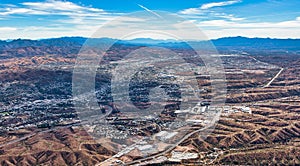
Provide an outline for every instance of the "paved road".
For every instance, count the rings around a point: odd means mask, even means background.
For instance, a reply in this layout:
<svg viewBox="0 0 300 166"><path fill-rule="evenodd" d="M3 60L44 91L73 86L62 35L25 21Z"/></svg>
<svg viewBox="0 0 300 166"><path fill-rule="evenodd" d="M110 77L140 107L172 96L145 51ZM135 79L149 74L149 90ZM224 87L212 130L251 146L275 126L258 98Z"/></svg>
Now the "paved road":
<svg viewBox="0 0 300 166"><path fill-rule="evenodd" d="M285 68L281 68L279 72L265 85L264 88L269 87L276 78L281 74L284 69Z"/></svg>
<svg viewBox="0 0 300 166"><path fill-rule="evenodd" d="M1 148L8 145L19 142L20 141L21 141L34 136L35 134L36 136L36 133L32 133L32 134L27 135L18 139L13 140L0 145L0 149Z"/></svg>
<svg viewBox="0 0 300 166"><path fill-rule="evenodd" d="M281 68L279 72L264 86L262 87L264 88L269 87L276 78L281 74L284 69L285 68ZM269 64L265 62L261 62L263 61L258 60L254 57L253 56L249 56L249 57L258 62L262 63L266 65L275 66L270 64Z"/></svg>

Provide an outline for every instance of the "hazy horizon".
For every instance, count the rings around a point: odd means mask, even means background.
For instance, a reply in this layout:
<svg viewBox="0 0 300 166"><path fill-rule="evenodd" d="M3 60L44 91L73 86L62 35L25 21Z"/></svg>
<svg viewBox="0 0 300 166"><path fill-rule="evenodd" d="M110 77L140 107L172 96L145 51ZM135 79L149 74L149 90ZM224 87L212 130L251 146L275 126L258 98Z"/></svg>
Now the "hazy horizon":
<svg viewBox="0 0 300 166"><path fill-rule="evenodd" d="M198 27L208 39L214 39L233 36L239 36L265 38L280 38L284 39L289 38L300 38L300 12L298 8L300 1L294 0L265 0L261 1L255 0L251 1L247 0L214 0L192 1L184 1L178 0L159 2L154 1L138 0L131 1L127 0L115 0L109 1L105 0L100 3L94 0L82 2L77 0L18 0L14 1L4 0L0 3L0 39L2 40L23 38L21 39L32 39L55 38L66 36L77 36L90 37L101 27L118 18L123 17L120 24L131 22L130 23L134 24L148 21L147 20L132 16L127 15L139 11L145 11L155 16L157 11L165 11L176 15ZM110 29L100 37L118 38L122 30L132 29L133 30L140 30L141 26L137 28L133 26L129 27L125 26L121 28L117 25L115 26L110 26ZM183 34L182 39L193 40L193 33L187 30ZM184 21L173 26L184 26ZM161 36L159 37L155 36L159 39L165 39ZM149 28L146 24L145 29Z"/></svg>
<svg viewBox="0 0 300 166"><path fill-rule="evenodd" d="M178 40L170 38L162 39L147 37L132 38L128 39L123 39L107 37L101 37L95 38L91 37L79 36L60 36L58 37L40 38L35 39L27 38L16 38L4 39L0 39L0 41L6 41L8 42L18 40L31 40L35 41L53 39L70 38L77 38L94 39L106 39L104 38L110 39L127 41L141 39L145 39L161 41L179 41L180 43L180 40ZM208 39L209 40L215 40L227 38L239 38L256 39L266 39L283 40L300 40L300 38L281 38L263 37L255 37L237 36L226 36L228 37L224 37ZM185 39L185 41L202 41L204 40L190 39Z"/></svg>

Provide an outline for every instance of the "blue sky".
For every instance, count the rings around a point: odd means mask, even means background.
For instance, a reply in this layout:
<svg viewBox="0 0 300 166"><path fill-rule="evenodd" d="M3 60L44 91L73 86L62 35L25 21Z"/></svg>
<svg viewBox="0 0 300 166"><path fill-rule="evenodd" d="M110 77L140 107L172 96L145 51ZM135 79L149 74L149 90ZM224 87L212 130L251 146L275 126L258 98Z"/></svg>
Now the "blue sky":
<svg viewBox="0 0 300 166"><path fill-rule="evenodd" d="M66 36L82 36L89 37L100 27L106 24L118 17L121 17L129 13L143 10L150 12L157 10L165 11L173 13L188 20L200 28L208 38L216 38L232 36L260 37L283 38L300 38L300 0L200 0L126 0L90 0L86 1L64 0L47 0L43 1L31 0L1 0L0 5L0 39L7 39L24 38L35 39ZM118 26L115 30L112 28L109 33L101 34L105 37L118 37L117 31L121 29ZM192 39L190 34L189 36L187 31L186 39ZM132 21L132 17L127 19ZM126 29L126 27L121 28Z"/></svg>

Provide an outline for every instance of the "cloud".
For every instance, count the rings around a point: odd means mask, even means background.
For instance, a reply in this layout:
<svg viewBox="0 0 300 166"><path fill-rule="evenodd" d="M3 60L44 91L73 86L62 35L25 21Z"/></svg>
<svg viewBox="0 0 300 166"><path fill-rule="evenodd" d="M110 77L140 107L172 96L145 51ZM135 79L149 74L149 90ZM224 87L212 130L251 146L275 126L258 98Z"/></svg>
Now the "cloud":
<svg viewBox="0 0 300 166"><path fill-rule="evenodd" d="M296 19L292 20L277 22L240 22L221 20L216 20L202 21L197 23L198 27L204 31L209 37L210 38L217 38L231 36L236 36L257 37L261 37L284 38L300 38L300 20L298 16Z"/></svg>
<svg viewBox="0 0 300 166"><path fill-rule="evenodd" d="M186 9L179 11L179 14L190 15L199 14L203 14L203 11L199 9L201 8L189 8L187 9Z"/></svg>
<svg viewBox="0 0 300 166"><path fill-rule="evenodd" d="M0 33L6 32L10 32L15 31L18 29L14 27L0 27Z"/></svg>
<svg viewBox="0 0 300 166"><path fill-rule="evenodd" d="M91 7L87 7L78 5L72 2L65 1L51 0L47 0L49 1L41 2L25 2L21 4L24 5L24 6L33 10L42 11L54 14L57 13L62 15L66 15L75 14L83 16L90 16L88 15L94 16L98 14L105 14L106 12L102 9L95 8Z"/></svg>
<svg viewBox="0 0 300 166"><path fill-rule="evenodd" d="M113 20L117 16L124 15L121 13L110 13L104 10L67 1L49 0L42 2L25 2L15 5L5 5L0 6L0 18L9 18L12 22L20 19L8 16L21 16L30 22L12 27L5 25L0 26L0 39L23 38L28 38L35 39L55 37L66 36L84 36L88 37L107 21ZM285 38L300 38L300 17L286 21L276 22L258 22L236 16L225 11L214 9L216 7L231 5L242 1L231 0L230 1L218 2L204 4L197 8L190 8L177 12L182 16L190 20L211 38L216 38L230 36L264 37ZM153 23L147 24L149 18L144 19L133 17L127 17L123 16L121 20L115 22L106 28L107 35L101 33L99 37L109 37L118 38L125 31L133 30L140 31L143 27L139 27L137 22L145 22L144 29L161 29L171 34L174 32L171 26L167 26ZM195 39L194 32L187 27L185 23L181 23L175 26L177 26L185 30L181 32L183 38L188 39ZM45 22L45 24L35 24L32 18L33 15L40 15L40 22ZM154 12L144 6L140 5L139 6L149 12Z"/></svg>
<svg viewBox="0 0 300 166"><path fill-rule="evenodd" d="M260 28L267 28L265 29L272 28L300 28L300 21L297 17L297 19L293 20L278 22L238 22L222 20L216 20L202 21L198 23L198 26L208 28L218 28L222 29L235 28L251 28L255 29Z"/></svg>
<svg viewBox="0 0 300 166"><path fill-rule="evenodd" d="M22 14L37 15L46 15L50 13L42 11L41 11L29 9L27 8L6 8L1 10L3 11L0 14L0 16L4 16L18 14Z"/></svg>
<svg viewBox="0 0 300 166"><path fill-rule="evenodd" d="M231 21L240 21L245 20L245 18L237 17L232 14L220 13L214 13L215 17L224 18Z"/></svg>
<svg viewBox="0 0 300 166"><path fill-rule="evenodd" d="M230 13L226 10L221 8L213 8L215 7L219 7L231 5L242 2L241 0L230 0L228 1L216 2L204 4L197 8L189 8L180 11L177 13L188 19L192 19L196 20L195 24L202 30L206 33L209 38L216 38L232 36L260 37L286 38L300 38L300 17L296 17L293 21L293 19L282 21L273 22L271 21L262 21L266 15L259 16L261 20L257 19L253 19L255 16L243 18ZM270 15L274 17L274 14Z"/></svg>
<svg viewBox="0 0 300 166"><path fill-rule="evenodd" d="M103 10L102 9L98 9L89 7L80 6L71 2L66 1L48 0L49 1L41 2L27 2L21 3L22 5L27 6L34 9L41 10L49 10L54 11L52 10L69 11L84 11L84 10L88 11L99 12L103 12Z"/></svg>
<svg viewBox="0 0 300 166"><path fill-rule="evenodd" d="M55 0L46 0L48 1L40 2L24 2L18 5L19 6L13 5L8 5L4 8L0 8L0 16L5 16L18 14L21 15L56 15L75 16L83 16L81 17L90 16L97 16L105 14L109 14L102 9L95 8L91 7L81 6L76 4L72 2Z"/></svg>
<svg viewBox="0 0 300 166"><path fill-rule="evenodd" d="M244 20L244 18L238 17L232 14L228 14L224 12L220 12L220 10L215 10L210 8L217 7L226 6L241 2L243 1L239 0L230 0L232 1L228 1L218 2L208 3L204 4L197 8L190 8L179 11L178 14L179 14L186 18L191 19L189 18L208 19L216 19L220 18L225 19L232 21L239 21Z"/></svg>
<svg viewBox="0 0 300 166"><path fill-rule="evenodd" d="M234 36L259 37L286 38L300 38L300 16L292 20L277 22L239 22L222 20L192 21L192 23L199 27L200 30L211 39L223 37ZM97 31L101 24L96 25L94 24L80 24L71 27L59 26L42 26L12 27L0 27L0 39L25 38L35 39L68 36L83 36L90 37L93 33ZM131 24L127 25L125 21L144 22L147 27L146 29L156 25L146 23L149 21L133 17L125 17L125 18L115 22L112 26L106 26L105 33L99 32L97 37L107 37L118 38L124 34L123 32L140 31L142 27L135 27L136 24ZM199 40L199 38L195 38L195 31L187 22L180 22L173 26L179 28L182 39L191 40ZM163 31L170 34L176 34L174 31L178 33L178 29L170 29L162 27Z"/></svg>
<svg viewBox="0 0 300 166"><path fill-rule="evenodd" d="M188 11L180 11L179 14L180 15L185 18L189 19L206 20L210 19L214 20L219 19L223 19L233 21L240 21L245 20L245 18L234 16L236 15L230 14L217 12L211 11L204 11L197 9L188 9Z"/></svg>
<svg viewBox="0 0 300 166"><path fill-rule="evenodd" d="M96 27L101 24L113 19L117 16L122 15L122 13L108 13L102 9L94 8L90 6L86 6L73 3L73 2L57 0L47 0L42 2L25 2L18 4L14 5L10 4L4 5L1 9L0 5L0 19L13 19L11 20L17 19L15 16L19 17L20 15L25 21L26 19L30 22L25 23L24 21L22 26L18 26L21 28L28 26L40 26L39 22L33 21L32 16L40 16L37 20L42 21L49 26L55 25L56 26L72 27L77 28L77 26L88 25L92 25Z"/></svg>
<svg viewBox="0 0 300 166"><path fill-rule="evenodd" d="M62 26L53 27L39 26L27 26L25 27L18 27L20 28L8 27L4 28L0 27L0 38L1 40L12 39L22 38L23 39L35 39L50 38L66 36L84 36L88 37L92 35L93 31L91 31L91 28L70 27L69 28ZM2 31L2 30L6 30L7 31Z"/></svg>
<svg viewBox="0 0 300 166"><path fill-rule="evenodd" d="M69 1L57 0L45 0L47 1L37 2L30 1L17 4L7 4L0 6L0 19L4 19L8 20L12 22L21 19L23 20L19 24L15 24L15 27L0 27L0 38L4 39L19 38L30 38L34 39L51 37L68 36L89 36L92 32L98 28L106 22L113 19L117 16L122 15L122 13L111 13L107 12L102 9L96 8L89 6L85 6L81 4L77 4ZM43 23L46 26L42 26ZM32 17L37 16L39 17Z"/></svg>
<svg viewBox="0 0 300 166"><path fill-rule="evenodd" d="M215 7L227 6L230 5L235 4L241 2L241 0L229 0L231 1L216 2L204 4L200 7L200 9L205 10L205 9L209 9Z"/></svg>
<svg viewBox="0 0 300 166"><path fill-rule="evenodd" d="M218 2L208 3L204 4L197 8L190 8L179 11L180 14L189 15L202 14L207 13L208 9L216 7L226 6L231 5L233 4L243 2L240 0L230 0L232 1L228 1Z"/></svg>

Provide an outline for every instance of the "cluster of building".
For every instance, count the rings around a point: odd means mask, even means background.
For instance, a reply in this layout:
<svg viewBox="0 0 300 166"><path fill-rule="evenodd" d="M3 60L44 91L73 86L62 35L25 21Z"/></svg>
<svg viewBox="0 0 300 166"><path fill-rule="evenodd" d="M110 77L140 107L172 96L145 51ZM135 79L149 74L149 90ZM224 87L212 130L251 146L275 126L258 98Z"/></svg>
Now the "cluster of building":
<svg viewBox="0 0 300 166"><path fill-rule="evenodd" d="M252 111L250 107L244 106L224 106L223 109L223 115L227 116L233 113L238 113L240 112L245 113L252 114Z"/></svg>
<svg viewBox="0 0 300 166"><path fill-rule="evenodd" d="M175 136L175 135L179 133L178 132L174 132L162 131L158 132L160 133L155 134L155 137L159 140L163 141L163 142L168 140Z"/></svg>
<svg viewBox="0 0 300 166"><path fill-rule="evenodd" d="M199 157L198 153L184 152L172 151L171 154L172 155L171 158L168 159L169 161L174 162L181 162L183 160L195 159L199 158Z"/></svg>
<svg viewBox="0 0 300 166"><path fill-rule="evenodd" d="M67 125L80 122L76 118L76 114L70 108L68 109L71 105L71 101L66 99L47 99L41 100L29 101L9 107L3 107L0 111L0 131L12 131L27 128L37 127L38 128L50 128L54 126L60 126Z"/></svg>

